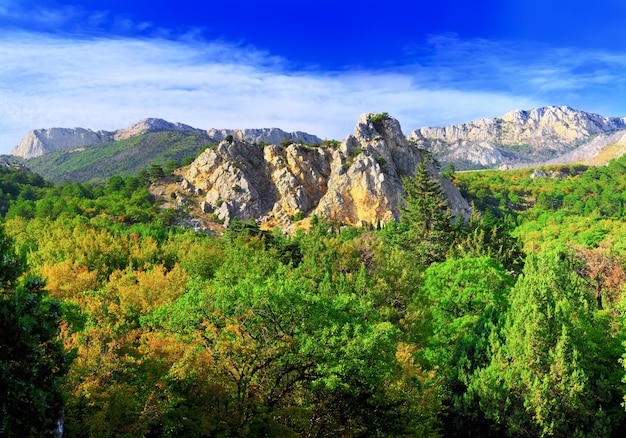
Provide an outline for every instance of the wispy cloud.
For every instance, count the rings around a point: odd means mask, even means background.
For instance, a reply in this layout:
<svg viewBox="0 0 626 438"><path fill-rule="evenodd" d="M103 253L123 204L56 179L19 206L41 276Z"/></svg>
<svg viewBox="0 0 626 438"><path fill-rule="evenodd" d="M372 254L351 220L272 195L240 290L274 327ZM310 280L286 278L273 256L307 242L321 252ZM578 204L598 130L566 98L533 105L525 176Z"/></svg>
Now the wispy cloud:
<svg viewBox="0 0 626 438"><path fill-rule="evenodd" d="M74 37L31 32L7 31L0 35L0 153L8 153L28 129L56 126L114 130L125 127L144 117L159 117L201 128L246 127L279 127L286 130L304 130L322 137L340 139L350 134L360 113L386 111L400 120L405 132L427 125L443 125L499 115L512 109L554 104L594 103L580 109L599 111L604 108L584 93L589 89L619 85L624 93L626 80L617 74L626 64L626 57L616 54L560 52L537 47L523 51L518 47L487 41L459 41L451 36L434 38L424 52L395 71L293 71L288 61L256 49L231 43L206 41L189 34L183 38L145 37Z"/></svg>

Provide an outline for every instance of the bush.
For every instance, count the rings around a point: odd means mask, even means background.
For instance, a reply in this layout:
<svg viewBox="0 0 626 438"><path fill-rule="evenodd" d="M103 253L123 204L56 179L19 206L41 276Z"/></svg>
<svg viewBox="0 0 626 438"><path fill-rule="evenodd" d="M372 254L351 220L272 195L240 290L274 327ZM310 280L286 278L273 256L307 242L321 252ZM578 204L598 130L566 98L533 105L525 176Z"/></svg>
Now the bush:
<svg viewBox="0 0 626 438"><path fill-rule="evenodd" d="M375 125L383 125L388 116L388 112L384 112L382 113L374 114L370 114L369 116L369 120Z"/></svg>

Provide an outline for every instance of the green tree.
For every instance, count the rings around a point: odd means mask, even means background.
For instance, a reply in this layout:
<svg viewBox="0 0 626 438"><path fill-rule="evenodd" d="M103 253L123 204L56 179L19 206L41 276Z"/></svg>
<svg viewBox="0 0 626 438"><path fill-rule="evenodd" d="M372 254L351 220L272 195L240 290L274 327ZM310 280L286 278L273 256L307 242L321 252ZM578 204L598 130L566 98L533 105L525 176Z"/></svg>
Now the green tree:
<svg viewBox="0 0 626 438"><path fill-rule="evenodd" d="M454 229L452 223L453 219L440 182L430 175L426 161L418 163L414 176L403 178L404 204L401 208L401 212L398 239L401 247L411 250L423 265L428 266L433 262L443 260L454 237L453 233Z"/></svg>
<svg viewBox="0 0 626 438"><path fill-rule="evenodd" d="M152 164L149 169L149 173L151 178L153 179L157 179L162 178L165 176L165 172L160 164Z"/></svg>
<svg viewBox="0 0 626 438"><path fill-rule="evenodd" d="M177 160L172 159L166 161L164 167L164 173L166 174L170 174L180 167L180 166Z"/></svg>
<svg viewBox="0 0 626 438"><path fill-rule="evenodd" d="M479 436L484 434L484 424L476 407L464 403L465 393L475 371L488 365L491 359L491 337L498 332L508 306L508 294L515 281L500 263L489 257L475 257L467 256L460 259L450 259L440 263L434 263L426 270L423 287L428 305L427 311L432 333L424 350L424 355L429 369L436 370L442 380L443 390L442 394L443 402L446 406L446 417L443 422L445 435L456 436L465 434Z"/></svg>
<svg viewBox="0 0 626 438"><path fill-rule="evenodd" d="M523 271L511 293L510 308L500 339L493 338L495 351L490 364L477 372L470 386L471 397L476 396L485 416L493 422L496 430L511 436L609 436L611 429L606 413L614 399L608 389L612 384L605 372L597 373L591 352L603 352L602 343L613 344L608 334L599 334L593 323L594 297L574 271L571 258L559 251L551 251L529 256Z"/></svg>
<svg viewBox="0 0 626 438"><path fill-rule="evenodd" d="M10 250L2 229L0 229L0 268L0 285L0 435L10 437L55 435L62 425L64 401L61 380L68 370L69 359L58 336L59 332L59 322L62 315L60 303L56 300L47 298L43 290L43 282L32 276L18 282L17 276L20 264Z"/></svg>
<svg viewBox="0 0 626 438"><path fill-rule="evenodd" d="M441 176L448 179L452 180L454 177L455 173L455 169L453 164L449 163L445 166L445 169L441 172Z"/></svg>

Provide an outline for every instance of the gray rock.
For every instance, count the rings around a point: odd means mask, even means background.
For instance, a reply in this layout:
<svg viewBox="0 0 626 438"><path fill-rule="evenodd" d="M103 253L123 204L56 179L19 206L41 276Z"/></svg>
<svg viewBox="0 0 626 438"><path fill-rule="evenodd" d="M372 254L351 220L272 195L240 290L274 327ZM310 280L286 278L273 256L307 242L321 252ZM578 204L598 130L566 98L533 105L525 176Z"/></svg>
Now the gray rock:
<svg viewBox="0 0 626 438"><path fill-rule="evenodd" d="M540 164L552 159L561 163L572 162L559 158L594 140L595 136L601 136L620 130L626 130L626 118L622 117L609 118L563 106L552 106L526 111L517 110L511 111L498 118L487 118L464 124L453 125L445 127L425 127L409 133L408 139L419 147L429 150L441 162L454 164L458 168L484 168L521 167Z"/></svg>
<svg viewBox="0 0 626 438"><path fill-rule="evenodd" d="M411 175L424 156L418 149L408 144L397 120L389 117L375 126L367 115L362 115L353 134L347 137L338 149L292 145L287 146L273 145L261 147L242 140L222 141L215 150L207 149L190 165L183 176L187 186L200 188L205 191L203 211L214 211L227 225L235 217L244 220L256 219L289 230L294 229L293 217L303 213L307 216L314 214L327 219L353 225L398 219L400 209L402 185L401 175ZM466 217L470 214L470 207L450 181L441 178L431 162L428 169L432 177L440 180L453 211Z"/></svg>

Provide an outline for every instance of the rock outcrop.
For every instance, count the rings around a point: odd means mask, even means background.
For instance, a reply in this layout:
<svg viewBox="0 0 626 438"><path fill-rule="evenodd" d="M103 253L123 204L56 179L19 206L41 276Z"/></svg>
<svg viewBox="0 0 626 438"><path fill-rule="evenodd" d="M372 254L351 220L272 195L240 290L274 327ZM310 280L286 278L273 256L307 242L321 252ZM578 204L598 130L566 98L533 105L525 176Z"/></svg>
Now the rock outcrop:
<svg viewBox="0 0 626 438"><path fill-rule="evenodd" d="M185 132L193 132L206 134L217 142L231 135L236 139L249 141L255 143L265 142L278 144L287 138L295 142L301 142L307 144L319 144L323 140L313 135L301 132L286 132L277 128L259 129L217 129L203 130L179 123L172 123L158 118L146 118L127 128L115 131L94 131L82 128L61 128L37 129L26 134L18 146L11 151L11 155L29 159L59 150L71 149L83 146L122 140L148 133L168 131Z"/></svg>
<svg viewBox="0 0 626 438"><path fill-rule="evenodd" d="M370 116L362 115L353 134L348 136L338 148L305 146L294 144L288 146L268 145L264 147L242 140L223 141L214 149L207 149L193 162L182 176L180 188L190 194L201 195L203 210L215 215L227 225L235 217L242 220L254 219L271 226L290 229L299 218L315 216L352 225L374 224L399 218L402 186L401 175L411 175L424 156L418 149L408 144L397 120L387 116L373 123ZM470 207L451 182L439 176L433 165L429 164L430 174L441 181L453 212L465 216L470 215Z"/></svg>
<svg viewBox="0 0 626 438"><path fill-rule="evenodd" d="M511 111L498 118L478 120L470 123L449 126L441 128L421 128L410 133L408 139L419 147L431 151L436 158L444 163L453 163L459 168L495 168L503 165L516 166L525 164L542 162L567 154L591 141L596 136L626 129L626 117L606 117L577 110L564 106L556 107L552 106L525 111L517 110Z"/></svg>

